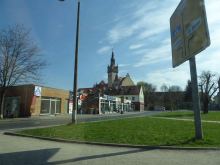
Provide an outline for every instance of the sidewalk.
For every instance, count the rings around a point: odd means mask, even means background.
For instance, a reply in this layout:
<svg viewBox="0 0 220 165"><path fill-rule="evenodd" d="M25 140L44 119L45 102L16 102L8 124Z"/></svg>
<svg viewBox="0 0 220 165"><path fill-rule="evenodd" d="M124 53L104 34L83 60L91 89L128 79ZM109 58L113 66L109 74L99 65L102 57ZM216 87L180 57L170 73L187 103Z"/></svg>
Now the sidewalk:
<svg viewBox="0 0 220 165"><path fill-rule="evenodd" d="M165 165L163 164L172 165L184 165L188 164L211 165L215 165L219 164L220 160L219 156L220 152L219 150L169 150L151 149L135 148L119 147L101 146L82 144L74 144L41 140L29 138L10 136L0 134L1 144L0 150L1 164L33 164L37 165L41 164L78 165L78 164L83 165L115 165L119 164L134 165Z"/></svg>
<svg viewBox="0 0 220 165"><path fill-rule="evenodd" d="M176 118L162 117L150 117L153 118L158 118L170 120L174 120L187 121L195 121L192 119L186 119L182 118L184 119L180 118ZM215 121L205 120L201 120L202 122L211 123L215 123L220 124L220 121Z"/></svg>

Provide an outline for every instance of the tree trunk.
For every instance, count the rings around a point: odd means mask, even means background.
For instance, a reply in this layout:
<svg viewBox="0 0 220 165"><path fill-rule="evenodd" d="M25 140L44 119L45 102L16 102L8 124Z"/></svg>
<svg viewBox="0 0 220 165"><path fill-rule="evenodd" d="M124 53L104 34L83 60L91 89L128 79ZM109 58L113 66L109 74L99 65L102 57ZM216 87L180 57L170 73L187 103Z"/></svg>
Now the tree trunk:
<svg viewBox="0 0 220 165"><path fill-rule="evenodd" d="M203 103L203 112L204 114L208 114L208 106L209 102L207 98L204 98Z"/></svg>
<svg viewBox="0 0 220 165"><path fill-rule="evenodd" d="M0 119L3 119L4 117L4 110L3 112L4 108L4 101L5 95L5 91L3 88L2 91L0 93Z"/></svg>

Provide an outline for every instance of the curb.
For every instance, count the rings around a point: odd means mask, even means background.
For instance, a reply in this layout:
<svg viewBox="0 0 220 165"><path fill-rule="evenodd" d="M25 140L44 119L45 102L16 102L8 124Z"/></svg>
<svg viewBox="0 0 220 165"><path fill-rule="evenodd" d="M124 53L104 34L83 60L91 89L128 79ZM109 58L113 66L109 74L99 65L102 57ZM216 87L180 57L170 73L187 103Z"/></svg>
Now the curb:
<svg viewBox="0 0 220 165"><path fill-rule="evenodd" d="M69 140L57 138L53 138L40 136L35 136L22 134L11 132L5 132L2 134L6 135L15 136L31 138L43 140L53 141L57 142L70 143L81 144L85 144L99 146L119 147L134 148L146 149L151 150L155 149L168 150L198 150L211 150L220 151L220 148L218 147L186 147L168 146L156 146L140 145L122 144L110 143L92 142L85 141Z"/></svg>

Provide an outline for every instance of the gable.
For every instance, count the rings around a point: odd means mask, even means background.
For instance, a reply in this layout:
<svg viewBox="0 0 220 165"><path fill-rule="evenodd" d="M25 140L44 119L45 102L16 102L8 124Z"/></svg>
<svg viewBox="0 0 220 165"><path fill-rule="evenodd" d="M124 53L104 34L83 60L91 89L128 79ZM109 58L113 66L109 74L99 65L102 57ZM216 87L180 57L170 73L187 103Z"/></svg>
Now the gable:
<svg viewBox="0 0 220 165"><path fill-rule="evenodd" d="M142 86L141 85L139 96L140 101L144 102L144 95Z"/></svg>
<svg viewBox="0 0 220 165"><path fill-rule="evenodd" d="M134 86L135 85L133 81L130 77L131 76L127 76L123 78L121 82L121 86Z"/></svg>

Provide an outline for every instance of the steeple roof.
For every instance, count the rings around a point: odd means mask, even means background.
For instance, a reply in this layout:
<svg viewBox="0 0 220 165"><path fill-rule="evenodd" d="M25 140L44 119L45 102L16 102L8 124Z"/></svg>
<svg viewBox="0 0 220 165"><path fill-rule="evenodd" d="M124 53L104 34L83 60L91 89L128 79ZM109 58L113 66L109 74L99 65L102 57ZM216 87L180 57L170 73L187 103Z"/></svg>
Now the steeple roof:
<svg viewBox="0 0 220 165"><path fill-rule="evenodd" d="M112 49L112 55L111 59L114 59L114 51Z"/></svg>
<svg viewBox="0 0 220 165"><path fill-rule="evenodd" d="M112 50L111 65L111 66L115 66L115 60L114 55L114 51Z"/></svg>

